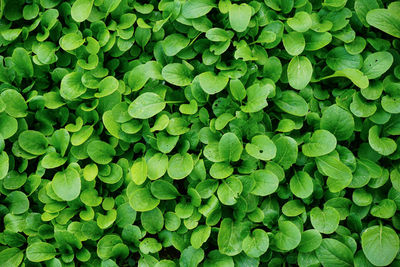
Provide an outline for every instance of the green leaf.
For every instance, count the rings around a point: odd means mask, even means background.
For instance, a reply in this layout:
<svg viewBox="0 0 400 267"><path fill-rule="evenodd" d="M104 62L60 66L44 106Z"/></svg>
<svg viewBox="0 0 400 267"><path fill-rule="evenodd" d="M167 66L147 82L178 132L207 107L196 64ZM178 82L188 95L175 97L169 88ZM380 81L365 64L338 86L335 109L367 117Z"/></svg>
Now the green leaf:
<svg viewBox="0 0 400 267"><path fill-rule="evenodd" d="M179 265L182 267L195 267L203 260L204 256L204 252L201 248L197 249L196 249L193 247L189 246L182 251L181 256L179 260Z"/></svg>
<svg viewBox="0 0 400 267"><path fill-rule="evenodd" d="M2 137L2 138L7 139L11 137L17 132L18 128L18 123L17 119L6 114L0 114L0 133Z"/></svg>
<svg viewBox="0 0 400 267"><path fill-rule="evenodd" d="M202 225L200 226L195 228L190 238L191 245L196 249L199 249L208 239L211 233L211 227L206 225Z"/></svg>
<svg viewBox="0 0 400 267"><path fill-rule="evenodd" d="M182 14L185 18L189 19L193 19L201 17L205 15L210 12L213 7L215 7L215 4L210 0L190 0L186 2L185 2L182 7Z"/></svg>
<svg viewBox="0 0 400 267"><path fill-rule="evenodd" d="M90 142L87 147L87 152L90 158L95 162L99 164L107 164L111 162L116 153L113 147L109 144L99 140L95 140Z"/></svg>
<svg viewBox="0 0 400 267"><path fill-rule="evenodd" d="M40 262L49 260L55 257L56 253L54 246L48 243L42 242L37 242L28 246L27 250L26 251L26 256L29 261L34 262Z"/></svg>
<svg viewBox="0 0 400 267"><path fill-rule="evenodd" d="M290 33L283 35L282 41L285 49L288 54L292 56L297 56L301 54L304 50L305 46L305 40L303 34L299 32L290 32Z"/></svg>
<svg viewBox="0 0 400 267"><path fill-rule="evenodd" d="M326 156L316 157L316 161L318 169L324 175L328 176L327 184L330 191L333 192L338 192L342 190L348 186L351 182L353 178L352 172L349 167L348 167L338 159L331 155L324 155Z"/></svg>
<svg viewBox="0 0 400 267"><path fill-rule="evenodd" d="M147 232L151 234L155 234L159 232L163 228L164 224L164 220L163 215L160 209L156 208L152 210L141 213L141 218L140 216L142 226Z"/></svg>
<svg viewBox="0 0 400 267"><path fill-rule="evenodd" d="M322 78L319 80L323 80L336 77L345 77L349 79L357 86L362 89L367 88L369 84L369 81L367 76L363 74L360 70L354 69L344 69L337 71L333 74Z"/></svg>
<svg viewBox="0 0 400 267"><path fill-rule="evenodd" d="M92 0L78 0L76 1L75 1L71 8L71 17L77 22L82 22L89 18L90 13L91 13L93 2Z"/></svg>
<svg viewBox="0 0 400 267"><path fill-rule="evenodd" d="M249 113L254 113L259 111L263 109L268 106L267 99L267 97L275 91L275 86L272 82L271 80L265 79L266 82L255 83L246 90L247 100L246 104L245 106L241 106L241 110L244 112Z"/></svg>
<svg viewBox="0 0 400 267"><path fill-rule="evenodd" d="M260 229L255 229L252 233L252 234L246 237L243 241L243 249L246 254L250 257L255 258L259 257L264 254L267 250L269 246L269 239L268 235L264 230Z"/></svg>
<svg viewBox="0 0 400 267"><path fill-rule="evenodd" d="M279 221L278 223L279 227L279 231L276 233L274 237L275 245L278 249L282 250L287 251L291 250L295 248L300 244L301 238L301 233L299 229L293 222L287 221Z"/></svg>
<svg viewBox="0 0 400 267"><path fill-rule="evenodd" d="M5 105L5 109L6 113L12 117L17 118L21 118L27 116L27 113L28 107L23 97L20 93L15 90L11 89L7 89L1 93L0 98L4 103Z"/></svg>
<svg viewBox="0 0 400 267"><path fill-rule="evenodd" d="M34 71L32 63L31 58L28 53L25 49L21 47L16 47L18 48L15 48L12 55L12 59L17 73L23 77L33 77L34 73Z"/></svg>
<svg viewBox="0 0 400 267"><path fill-rule="evenodd" d="M264 135L256 135L258 136L254 136L251 140L251 143L246 144L245 148L247 153L254 158L266 161L273 159L276 155L277 149L275 145L269 137Z"/></svg>
<svg viewBox="0 0 400 267"><path fill-rule="evenodd" d="M321 129L327 130L335 135L336 139L340 141L349 139L354 131L355 123L352 115L347 111L337 105L332 105L324 110L320 121L320 125Z"/></svg>
<svg viewBox="0 0 400 267"><path fill-rule="evenodd" d="M233 4L230 6L229 13L229 21L232 28L234 30L237 32L244 32L247 28L250 22L250 21L252 14L252 7L244 3L243 3L239 5L237 4Z"/></svg>
<svg viewBox="0 0 400 267"><path fill-rule="evenodd" d="M162 76L167 82L177 86L186 86L192 83L192 76L191 71L186 65L178 63L172 63L167 65L162 69Z"/></svg>
<svg viewBox="0 0 400 267"><path fill-rule="evenodd" d="M386 137L380 137L380 129L378 125L374 125L376 126L371 127L368 132L368 141L372 149L373 149L380 154L386 156L391 154L395 152L397 148L397 144L396 143L393 139Z"/></svg>
<svg viewBox="0 0 400 267"><path fill-rule="evenodd" d="M377 225L368 228L362 233L361 237L361 241L362 249L366 257L373 265L378 266L386 266L390 264L395 258L399 250L399 238L396 232L391 228L387 226Z"/></svg>
<svg viewBox="0 0 400 267"><path fill-rule="evenodd" d="M23 132L18 136L18 142L20 147L27 152L32 154L35 155L41 155L45 153L48 145L48 141L44 135L40 132L31 130L27 130Z"/></svg>
<svg viewBox="0 0 400 267"><path fill-rule="evenodd" d="M7 248L1 251L0 254L0 261L2 264L2 265L6 267L10 267L19 266L23 260L24 254L21 250L15 247L11 248Z"/></svg>
<svg viewBox="0 0 400 267"><path fill-rule="evenodd" d="M287 24L294 30L298 32L306 32L312 25L312 21L310 16L307 12L301 11L299 12L297 12L294 17L290 18L287 20Z"/></svg>
<svg viewBox="0 0 400 267"><path fill-rule="evenodd" d="M327 64L332 70L337 71L343 70L346 69L359 69L361 68L363 63L362 58L362 56L358 54L354 55L349 54L344 47L337 47L333 49L327 54Z"/></svg>
<svg viewBox="0 0 400 267"><path fill-rule="evenodd" d="M311 252L315 250L321 245L322 241L322 236L318 231L314 229L310 229L303 232L302 231L301 237L301 241L298 247L298 250L303 253L307 253Z"/></svg>
<svg viewBox="0 0 400 267"><path fill-rule="evenodd" d="M337 230L339 224L340 216L339 212L334 208L330 207L327 207L322 210L320 208L316 207L311 210L310 217L312 226L321 233L326 234L330 234Z"/></svg>
<svg viewBox="0 0 400 267"><path fill-rule="evenodd" d="M254 172L253 171L252 176L255 182L255 186L251 192L254 195L262 196L266 196L271 194L275 192L278 189L279 181L278 177L272 172L268 170L258 170Z"/></svg>
<svg viewBox="0 0 400 267"><path fill-rule="evenodd" d="M81 96L82 95L86 92L86 87L82 84L81 80L82 78L82 74L77 72L72 72L63 77L61 81L60 90L60 96L67 100L73 100Z"/></svg>
<svg viewBox="0 0 400 267"><path fill-rule="evenodd" d="M282 136L273 141L274 142L277 150L276 155L274 159L274 161L280 165L285 169L289 169L296 161L298 153L298 149L296 141L293 138L285 136Z"/></svg>
<svg viewBox="0 0 400 267"><path fill-rule="evenodd" d="M146 188L141 188L139 189L134 191L129 197L129 202L132 208L138 212L143 212L152 210L156 207L157 207L160 202L160 200L155 198L151 195L150 190Z"/></svg>
<svg viewBox="0 0 400 267"><path fill-rule="evenodd" d="M275 104L282 110L292 115L301 117L306 115L308 111L308 107L307 103L301 96L297 94L293 91L288 90L283 92L282 93L281 97L275 100Z"/></svg>
<svg viewBox="0 0 400 267"><path fill-rule="evenodd" d="M292 193L296 196L300 198L308 198L313 192L314 188L312 179L308 173L303 171L298 171L300 172L296 172L290 180L290 189Z"/></svg>
<svg viewBox="0 0 400 267"><path fill-rule="evenodd" d="M216 75L215 73L208 71L210 72L205 72L200 74L198 77L200 85L204 92L211 95L214 94L221 92L227 85L228 84L229 78L220 74Z"/></svg>
<svg viewBox="0 0 400 267"><path fill-rule="evenodd" d="M81 35L76 32L72 32L62 36L59 42L60 45L63 50L68 51L74 50L82 46L84 42L84 40Z"/></svg>
<svg viewBox="0 0 400 267"><path fill-rule="evenodd" d="M8 172L9 168L9 158L6 152L4 151L3 150L0 154L0 180L4 179L6 176Z"/></svg>
<svg viewBox="0 0 400 267"><path fill-rule="evenodd" d="M183 154L176 154L174 155L169 159L167 172L170 177L174 179L179 180L184 178L188 176L192 171L194 166L193 165L193 160L191 155L187 153Z"/></svg>
<svg viewBox="0 0 400 267"><path fill-rule="evenodd" d="M218 234L217 241L220 254L221 253L230 256L234 256L238 254L242 251L242 240L249 234L248 223L233 222L231 218L225 218L221 221L220 228Z"/></svg>
<svg viewBox="0 0 400 267"><path fill-rule="evenodd" d="M177 189L170 183L166 181L162 180L158 180L151 183L151 193L157 198L161 200L165 200L174 199L178 196L180 195Z"/></svg>
<svg viewBox="0 0 400 267"><path fill-rule="evenodd" d="M368 55L364 62L363 68L361 70L368 78L369 79L375 79L379 77L387 71L388 71L391 66L393 63L393 57L391 53L384 51L382 52L378 52Z"/></svg>
<svg viewBox="0 0 400 267"><path fill-rule="evenodd" d="M81 189L81 180L78 172L72 167L68 167L67 169L61 172L57 172L54 177L51 184L54 192L58 197L65 201L71 201L75 199L79 196Z"/></svg>
<svg viewBox="0 0 400 267"><path fill-rule="evenodd" d="M29 201L27 197L23 192L19 191L11 191L13 192L9 193L5 199L5 202L9 204L9 209L12 214L21 214L26 212L29 208Z"/></svg>
<svg viewBox="0 0 400 267"><path fill-rule="evenodd" d="M243 147L240 141L237 136L233 133L225 133L221 138L218 145L219 147L219 153L221 157L224 161L234 162L239 160L243 150Z"/></svg>
<svg viewBox="0 0 400 267"><path fill-rule="evenodd" d="M180 34L171 34L166 37L163 41L163 47L164 51L167 56L174 56L180 52L182 50L189 44L190 40L186 37Z"/></svg>
<svg viewBox="0 0 400 267"><path fill-rule="evenodd" d="M217 192L218 197L222 204L227 205L233 205L237 203L237 199L238 199L243 189L243 185L239 179L233 176L231 176L224 180L222 180L222 182L219 186Z"/></svg>
<svg viewBox="0 0 400 267"><path fill-rule="evenodd" d="M398 9L395 8L397 2L394 2L388 6L388 9L374 9L369 11L366 16L366 21L372 26L382 31L395 37L400 38L400 20L397 14Z"/></svg>
<svg viewBox="0 0 400 267"><path fill-rule="evenodd" d="M300 90L306 87L310 81L313 73L313 68L311 63L307 57L301 56L296 56L291 59L291 60L288 65L287 73L288 79L290 86L296 89Z"/></svg>
<svg viewBox="0 0 400 267"><path fill-rule="evenodd" d="M336 147L337 143L335 136L333 134L326 130L316 130L308 141L304 144L303 143L302 150L303 154L308 157L317 157L322 156L328 154L333 151Z"/></svg>
<svg viewBox="0 0 400 267"><path fill-rule="evenodd" d="M351 250L346 245L335 239L329 238L324 238L322 242L318 249L315 251L319 261L326 267L343 266L354 266L353 261L353 254Z"/></svg>
<svg viewBox="0 0 400 267"><path fill-rule="evenodd" d="M168 167L168 156L164 154L158 153L154 155L148 160L147 165L147 172L146 172L149 179L154 180L161 178L166 172Z"/></svg>
<svg viewBox="0 0 400 267"><path fill-rule="evenodd" d="M166 103L159 95L154 93L147 92L139 96L129 105L128 112L131 117L138 119L147 119L153 117L164 109L166 105Z"/></svg>

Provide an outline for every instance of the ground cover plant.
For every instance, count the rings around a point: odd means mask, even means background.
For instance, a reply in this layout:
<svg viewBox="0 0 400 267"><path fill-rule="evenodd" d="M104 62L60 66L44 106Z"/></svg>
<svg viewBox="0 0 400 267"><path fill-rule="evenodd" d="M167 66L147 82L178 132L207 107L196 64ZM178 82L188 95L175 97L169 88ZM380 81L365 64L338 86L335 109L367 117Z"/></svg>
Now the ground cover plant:
<svg viewBox="0 0 400 267"><path fill-rule="evenodd" d="M223 0L169 0L153 1L117 0L0 0L0 266L103 266L181 267L282 266L399 266L400 194L400 2L377 0L261 0L245 1Z"/></svg>

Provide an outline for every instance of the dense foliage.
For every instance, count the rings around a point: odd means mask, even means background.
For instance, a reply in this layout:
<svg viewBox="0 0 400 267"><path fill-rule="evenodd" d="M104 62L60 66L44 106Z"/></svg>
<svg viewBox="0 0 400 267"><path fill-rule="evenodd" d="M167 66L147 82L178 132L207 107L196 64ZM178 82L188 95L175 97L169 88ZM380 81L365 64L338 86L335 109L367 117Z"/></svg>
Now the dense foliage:
<svg viewBox="0 0 400 267"><path fill-rule="evenodd" d="M400 189L400 3L381 0L262 0L245 1L225 0L71 0L0 0L0 266L103 266L181 267L286 266L399 266Z"/></svg>

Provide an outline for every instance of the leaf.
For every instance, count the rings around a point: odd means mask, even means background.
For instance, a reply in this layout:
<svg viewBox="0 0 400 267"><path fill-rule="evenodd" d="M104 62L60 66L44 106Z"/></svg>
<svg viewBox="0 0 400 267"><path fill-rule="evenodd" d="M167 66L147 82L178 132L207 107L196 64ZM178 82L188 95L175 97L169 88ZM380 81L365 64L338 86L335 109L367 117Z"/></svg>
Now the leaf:
<svg viewBox="0 0 400 267"><path fill-rule="evenodd" d="M5 202L9 204L8 205L9 209L12 214L22 214L29 210L29 201L27 197L23 192L19 191L11 191L13 192L9 193L5 199Z"/></svg>
<svg viewBox="0 0 400 267"><path fill-rule="evenodd" d="M182 7L182 14L185 18L189 19L193 19L201 17L205 15L210 12L213 7L215 7L215 4L210 0L188 0Z"/></svg>
<svg viewBox="0 0 400 267"><path fill-rule="evenodd" d="M278 226L279 224L279 230L275 235L274 237L275 245L278 249L282 250L287 251L291 250L295 248L300 244L301 238L301 233L297 226L293 223L289 221L279 221Z"/></svg>
<svg viewBox="0 0 400 267"><path fill-rule="evenodd" d="M304 50L305 46L305 40L303 34L298 32L290 32L290 33L283 35L282 41L285 49L288 54L292 56L297 56L301 54Z"/></svg>
<svg viewBox="0 0 400 267"><path fill-rule="evenodd" d="M255 258L259 257L266 252L269 246L269 238L267 234L264 230L260 229L255 229L252 233L252 235L247 236L243 241L243 249L246 254L250 257Z"/></svg>
<svg viewBox="0 0 400 267"><path fill-rule="evenodd" d="M319 260L323 265L328 267L341 266L353 266L353 254L349 248L346 245L335 239L328 238L323 239L320 247L316 250L316 254Z"/></svg>
<svg viewBox="0 0 400 267"><path fill-rule="evenodd" d="M318 169L320 172L328 177L327 183L328 187L331 192L338 192L342 190L348 186L351 182L353 178L352 172L349 167L348 167L338 159L336 157L329 155L324 156L318 157L317 156L316 161Z"/></svg>
<svg viewBox="0 0 400 267"><path fill-rule="evenodd" d="M251 156L257 159L260 159L266 161L273 159L276 155L276 151L277 149L275 145L269 137L264 135L257 135L252 138L251 143L246 144L245 148L247 153Z"/></svg>
<svg viewBox="0 0 400 267"><path fill-rule="evenodd" d="M313 68L309 59L303 56L296 56L291 59L291 60L288 65L287 73L290 86L296 89L300 90L306 87L310 81L312 76L313 70Z"/></svg>
<svg viewBox="0 0 400 267"><path fill-rule="evenodd" d="M378 266L385 266L390 264L395 258L399 250L399 240L398 236L395 231L391 228L387 226L376 225L368 228L362 233L361 237L361 241L362 249L366 257L373 265Z"/></svg>
<svg viewBox="0 0 400 267"><path fill-rule="evenodd" d="M3 102L5 106L5 109L6 113L12 117L17 118L21 118L27 116L27 113L28 107L23 97L20 93L15 90L11 89L7 89L1 93L0 98Z"/></svg>
<svg viewBox="0 0 400 267"><path fill-rule="evenodd" d="M170 183L163 180L158 180L151 183L151 193L157 198L161 200L165 200L174 199L178 196L180 195L177 189Z"/></svg>
<svg viewBox="0 0 400 267"><path fill-rule="evenodd" d="M167 172L170 177L174 179L179 180L184 178L188 176L192 171L194 166L193 165L193 160L191 155L187 153L183 154L176 154L174 155L169 159Z"/></svg>
<svg viewBox="0 0 400 267"><path fill-rule="evenodd" d="M308 198L313 192L314 188L312 179L308 173L303 171L300 171L294 174L290 181L290 189L292 193L296 196L300 198Z"/></svg>
<svg viewBox="0 0 400 267"><path fill-rule="evenodd" d="M190 40L186 37L180 34L171 34L166 37L163 41L163 48L167 56L174 56L180 52L182 50L189 44Z"/></svg>
<svg viewBox="0 0 400 267"><path fill-rule="evenodd" d="M8 267L19 266L21 263L23 259L24 255L22 251L17 248L13 247L14 248L7 248L1 251L0 254L0 262L2 262L2 265L6 267Z"/></svg>
<svg viewBox="0 0 400 267"><path fill-rule="evenodd" d="M198 227L193 231L193 232L190 239L191 244L195 249L199 249L202 245L202 244L206 242L209 237L211 233L211 228L210 226L202 225Z"/></svg>
<svg viewBox="0 0 400 267"><path fill-rule="evenodd" d="M328 154L333 151L336 147L337 143L335 136L333 134L326 130L316 130L312 135L310 139L302 146L302 151L305 156L312 157L317 157L322 156Z"/></svg>
<svg viewBox="0 0 400 267"><path fill-rule="evenodd" d="M349 79L357 86L362 89L367 88L369 84L369 81L367 76L365 75L360 71L356 69L343 69L338 71L337 71L333 74L322 78L319 80L324 80L329 78L340 77L345 77Z"/></svg>
<svg viewBox="0 0 400 267"><path fill-rule="evenodd" d="M251 18L252 12L252 7L244 3L243 3L239 5L237 4L233 4L230 6L229 13L229 21L232 28L234 30L237 32L244 32L247 28L249 24Z"/></svg>
<svg viewBox="0 0 400 267"><path fill-rule="evenodd" d="M156 207L157 207L160 202L160 200L153 197L150 192L149 189L145 188L140 188L132 193L129 197L129 202L132 208L138 212L143 212L152 210Z"/></svg>
<svg viewBox="0 0 400 267"><path fill-rule="evenodd" d="M232 176L222 181L222 182L218 188L217 193L218 197L222 204L227 205L233 205L237 203L237 199L238 199L243 189L243 185L239 179L233 176Z"/></svg>
<svg viewBox="0 0 400 267"><path fill-rule="evenodd" d="M243 150L243 147L240 141L237 136L233 133L225 133L221 138L219 142L219 152L223 160L228 162L232 161L234 162L239 160Z"/></svg>
<svg viewBox="0 0 400 267"><path fill-rule="evenodd" d="M168 82L174 85L179 86L186 86L190 84L191 84L192 80L191 70L186 66L182 64L178 63L173 63L166 65L162 70L162 77Z"/></svg>
<svg viewBox="0 0 400 267"><path fill-rule="evenodd" d="M115 152L114 148L109 144L99 140L95 140L95 141L90 142L87 147L87 152L90 158L95 162L99 164L107 164L111 162L116 153Z"/></svg>
<svg viewBox="0 0 400 267"><path fill-rule="evenodd" d="M282 136L273 141L275 143L277 150L276 155L274 159L274 161L280 165L285 169L289 169L291 165L296 162L297 157L298 153L298 149L296 141L290 137L284 136Z"/></svg>
<svg viewBox="0 0 400 267"><path fill-rule="evenodd" d="M204 252L201 248L197 249L196 249L193 247L189 246L182 251L181 256L179 261L179 265L183 267L195 267L203 260L204 256Z"/></svg>
<svg viewBox="0 0 400 267"><path fill-rule="evenodd" d="M92 0L79 0L75 1L71 8L71 16L74 20L78 22L82 22L89 18L90 13L91 13L93 2Z"/></svg>
<svg viewBox="0 0 400 267"><path fill-rule="evenodd" d="M129 105L128 112L131 117L138 119L147 119L153 117L164 109L166 105L166 103L158 94L147 92L148 93L144 93L139 96Z"/></svg>
<svg viewBox="0 0 400 267"><path fill-rule="evenodd" d="M45 153L48 145L48 141L42 133L37 131L29 130L27 130L23 132L18 136L18 142L21 148L25 150L25 151L34 155L41 155Z"/></svg>
<svg viewBox="0 0 400 267"><path fill-rule="evenodd" d="M391 66L393 62L393 56L388 52L384 51L382 52L378 52L368 55L364 62L363 68L361 70L368 78L369 79L375 79L379 77L387 71Z"/></svg>
<svg viewBox="0 0 400 267"><path fill-rule="evenodd" d="M400 39L400 20L398 17L394 8L393 9L390 7L394 7L395 3L393 3L388 6L388 9L375 9L371 10L367 13L366 20L370 25L386 33L396 37Z"/></svg>
<svg viewBox="0 0 400 267"><path fill-rule="evenodd" d="M283 91L281 97L276 100L275 99L275 104L281 109L286 112L292 115L301 117L306 115L308 111L308 106L306 101L300 96L293 91Z"/></svg>
<svg viewBox="0 0 400 267"><path fill-rule="evenodd" d="M21 47L16 47L18 48L15 48L12 55L12 59L16 69L17 73L23 77L33 77L34 73L34 71L32 63L31 58L28 54L28 53L25 49Z"/></svg>
<svg viewBox="0 0 400 267"><path fill-rule="evenodd" d="M340 216L339 212L334 208L330 207L327 207L322 210L317 207L316 207L311 210L310 217L312 226L321 233L328 234L334 233L333 232L337 229L339 224Z"/></svg>
<svg viewBox="0 0 400 267"><path fill-rule="evenodd" d="M327 130L335 135L336 139L340 141L349 139L354 131L355 123L353 118L351 114L347 111L336 105L332 105L324 110L320 121L320 125L321 129Z"/></svg>
<svg viewBox="0 0 400 267"><path fill-rule="evenodd" d="M386 137L381 137L379 136L380 132L380 129L378 125L374 125L376 126L371 127L368 132L368 141L371 147L380 154L386 156L391 154L395 152L397 148L397 144L396 143L393 139Z"/></svg>
<svg viewBox="0 0 400 267"><path fill-rule="evenodd" d="M277 189L279 184L279 180L277 176L272 172L267 170L258 170L254 172L253 171L252 176L255 182L255 186L251 192L254 195L262 196L266 196L271 194L275 192Z"/></svg>
<svg viewBox="0 0 400 267"><path fill-rule="evenodd" d="M205 73L201 73L198 77L200 84L201 87L205 93L210 94L215 94L220 92L227 86L229 79L228 77L221 75L216 75L215 73L211 72L203 72Z"/></svg>
<svg viewBox="0 0 400 267"><path fill-rule="evenodd" d="M84 41L84 40L81 35L75 32L72 32L62 36L59 42L61 48L66 51L71 51L76 49L83 45Z"/></svg>
<svg viewBox="0 0 400 267"><path fill-rule="evenodd" d="M65 201L71 201L75 199L79 196L81 189L81 180L78 172L74 168L70 167L65 170L61 172L57 172L54 177L51 184L55 194L60 198Z"/></svg>
<svg viewBox="0 0 400 267"><path fill-rule="evenodd" d="M134 161L130 170L132 177L133 182L138 185L139 185L143 184L146 180L148 172L148 167L146 162L144 158L142 157Z"/></svg>
<svg viewBox="0 0 400 267"><path fill-rule="evenodd" d="M82 76L80 73L76 72L72 72L63 77L61 81L60 90L60 96L67 100L73 100L79 97L85 93L87 89L86 88L82 83L81 80Z"/></svg>
<svg viewBox="0 0 400 267"><path fill-rule="evenodd" d="M49 260L55 257L56 253L54 246L48 243L42 242L37 242L28 246L26 253L27 259L32 262L40 262Z"/></svg>
<svg viewBox="0 0 400 267"><path fill-rule="evenodd" d="M312 21L310 16L307 12L301 11L299 12L297 12L294 17L290 18L287 20L287 24L294 30L298 32L306 32L312 25Z"/></svg>
<svg viewBox="0 0 400 267"><path fill-rule="evenodd" d="M362 56L358 54L354 55L348 53L346 49L343 47L337 47L333 49L327 54L327 64L332 70L337 71L343 70L346 69L360 69L363 63Z"/></svg>

